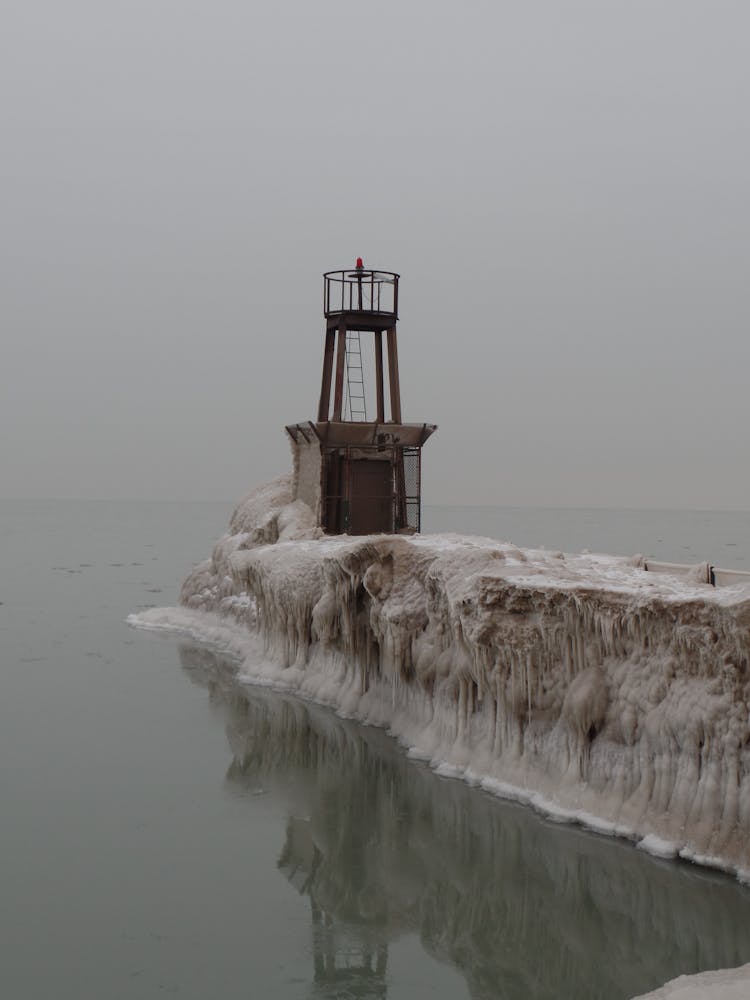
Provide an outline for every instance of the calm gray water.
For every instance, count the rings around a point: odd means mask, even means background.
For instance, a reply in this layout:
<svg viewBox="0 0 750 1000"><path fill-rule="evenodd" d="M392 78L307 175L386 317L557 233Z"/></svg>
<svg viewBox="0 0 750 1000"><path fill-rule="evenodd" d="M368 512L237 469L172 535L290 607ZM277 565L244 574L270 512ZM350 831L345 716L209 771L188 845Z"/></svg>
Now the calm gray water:
<svg viewBox="0 0 750 1000"><path fill-rule="evenodd" d="M0 996L16 998L305 998L625 998L678 974L750 961L750 892L729 879L682 864L659 862L626 845L543 821L526 809L499 802L409 761L386 735L285 696L237 685L232 665L193 643L131 631L123 620L142 605L176 603L179 582L225 527L230 505L0 502L0 816ZM433 508L426 512L429 527L511 537L517 543L679 557L675 549L656 550L638 541L692 547L684 561L703 559L740 568L748 553L746 515L532 511ZM735 561L715 554L720 544Z"/></svg>
<svg viewBox="0 0 750 1000"><path fill-rule="evenodd" d="M719 568L750 571L750 513L744 512L528 508L425 506L423 513L423 531L428 532L469 532L510 541L521 547L543 547L577 553L584 550L627 556L639 554L658 560L681 563L707 562Z"/></svg>

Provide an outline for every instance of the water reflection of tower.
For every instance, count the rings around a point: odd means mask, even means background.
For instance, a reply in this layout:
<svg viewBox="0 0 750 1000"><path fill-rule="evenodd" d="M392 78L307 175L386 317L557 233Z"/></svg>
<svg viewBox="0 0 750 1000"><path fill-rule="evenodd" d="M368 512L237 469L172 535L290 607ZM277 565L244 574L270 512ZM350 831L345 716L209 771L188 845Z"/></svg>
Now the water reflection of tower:
<svg viewBox="0 0 750 1000"><path fill-rule="evenodd" d="M278 862L279 869L301 894L310 896L314 974L313 996L330 995L329 989L333 986L336 995L373 1000L387 997L386 980L388 945L381 928L363 923L339 922L334 912L319 900L316 885L316 877L323 861L323 855L314 843L309 821L293 817L287 823L285 843Z"/></svg>
<svg viewBox="0 0 750 1000"><path fill-rule="evenodd" d="M234 758L227 772L227 782L234 787L256 789L259 784L284 788L293 811L286 822L284 843L277 862L279 870L299 893L309 897L313 970L309 996L334 1000L345 997L363 1000L383 1000L387 995L388 944L411 926L384 875L384 862L390 851L402 852L403 844L393 830L385 803L399 798L397 777L354 727L296 700L255 691L252 698L214 676L230 711L226 730ZM387 739L377 732L368 735L377 744ZM191 663L186 652L182 663Z"/></svg>

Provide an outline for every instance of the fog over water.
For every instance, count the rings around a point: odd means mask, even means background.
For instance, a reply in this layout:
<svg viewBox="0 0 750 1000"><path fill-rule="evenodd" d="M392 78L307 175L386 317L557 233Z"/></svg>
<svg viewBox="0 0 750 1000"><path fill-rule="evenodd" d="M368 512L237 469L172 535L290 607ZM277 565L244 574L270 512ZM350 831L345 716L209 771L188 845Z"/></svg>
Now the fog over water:
<svg viewBox="0 0 750 1000"><path fill-rule="evenodd" d="M747 45L750 8L738 0L577 0L564 4L382 2L375 7L336 0L302 3L95 2L43 0L6 9L0 46L0 113L5 140L0 172L0 275L4 347L0 378L0 495L231 499L289 466L282 426L315 415L323 344L321 271L351 265L355 259L402 273L400 341L404 417L441 426L425 452L424 495L434 503L748 509L750 472L744 456L750 403L745 384L750 356L746 286L750 222Z"/></svg>

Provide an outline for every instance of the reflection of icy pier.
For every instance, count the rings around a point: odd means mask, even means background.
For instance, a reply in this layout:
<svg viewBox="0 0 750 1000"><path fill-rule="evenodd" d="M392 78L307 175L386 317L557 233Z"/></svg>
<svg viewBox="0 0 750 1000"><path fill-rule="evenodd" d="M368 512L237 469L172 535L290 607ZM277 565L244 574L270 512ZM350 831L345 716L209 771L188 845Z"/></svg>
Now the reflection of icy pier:
<svg viewBox="0 0 750 1000"><path fill-rule="evenodd" d="M440 962L450 962L464 975L471 996L480 1000L502 996L538 1000L600 996L621 1000L681 973L750 960L750 944L745 929L750 919L750 896L729 879L683 866L665 865L608 838L592 838L575 829L544 824L528 810L501 803L459 782L440 781L426 767L415 766L379 728L359 726L296 698L238 685L226 663L203 647L182 646L180 656L191 677L210 688L213 709L223 715L232 757L225 779L228 787L243 795L262 788L289 819L279 832L278 868L292 887L309 898L312 996L330 996L325 984L346 977L353 996L382 997L387 955L402 936L417 934L425 950Z"/></svg>
<svg viewBox="0 0 750 1000"><path fill-rule="evenodd" d="M581 820L594 828L639 840L645 849L744 871L750 869L750 847L746 833L750 823L750 591L741 587L722 588L643 570L638 559L521 550L510 544L456 536L321 538L307 506L290 500L288 480L281 480L250 495L233 516L229 532L186 581L181 599L188 610L224 614L250 628L232 637L258 635L269 664L251 656L244 669L363 719L388 726L422 755L497 792L527 800L561 818ZM146 613L141 624L189 627L204 635L229 621L180 611Z"/></svg>

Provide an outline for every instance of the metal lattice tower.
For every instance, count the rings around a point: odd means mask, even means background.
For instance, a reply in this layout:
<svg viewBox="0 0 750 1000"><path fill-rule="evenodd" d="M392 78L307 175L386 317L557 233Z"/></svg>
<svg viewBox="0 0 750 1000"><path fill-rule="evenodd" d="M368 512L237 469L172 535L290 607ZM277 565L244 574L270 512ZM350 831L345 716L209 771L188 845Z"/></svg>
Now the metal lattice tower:
<svg viewBox="0 0 750 1000"><path fill-rule="evenodd" d="M366 268L358 257L354 268L324 273L325 346L317 420L287 425L295 457L294 498L302 500L316 513L317 523L326 533L355 535L409 533L420 531L421 481L421 447L436 429L434 424L402 422L397 343L399 274ZM365 389L362 344L363 337L368 360L374 359L372 378Z"/></svg>

